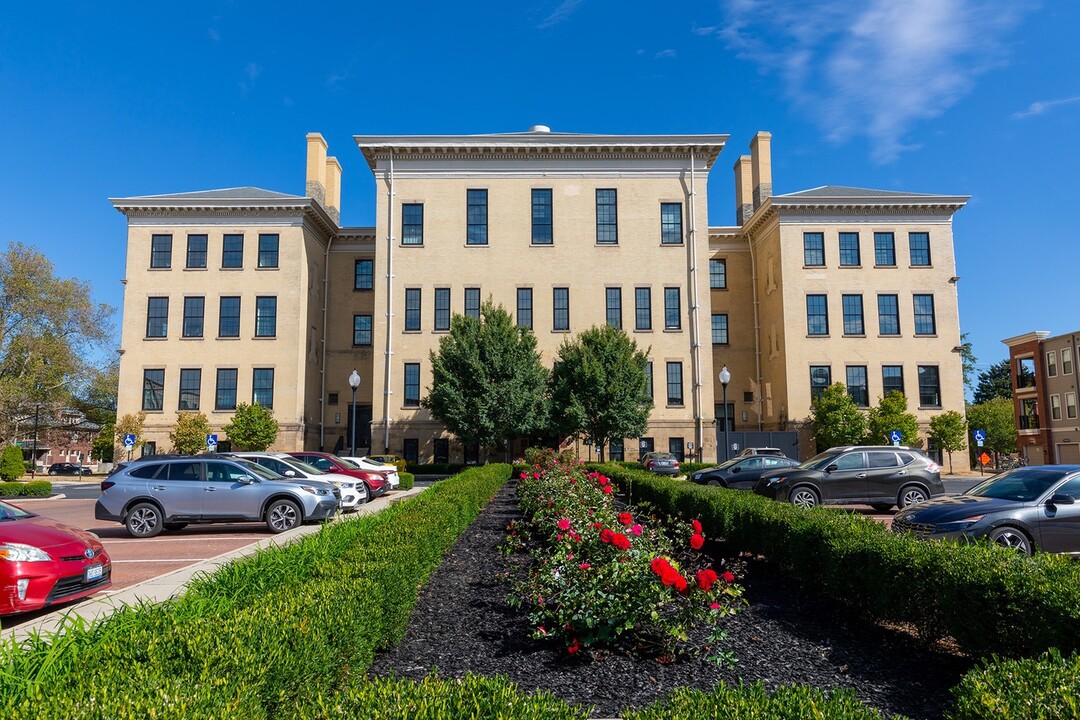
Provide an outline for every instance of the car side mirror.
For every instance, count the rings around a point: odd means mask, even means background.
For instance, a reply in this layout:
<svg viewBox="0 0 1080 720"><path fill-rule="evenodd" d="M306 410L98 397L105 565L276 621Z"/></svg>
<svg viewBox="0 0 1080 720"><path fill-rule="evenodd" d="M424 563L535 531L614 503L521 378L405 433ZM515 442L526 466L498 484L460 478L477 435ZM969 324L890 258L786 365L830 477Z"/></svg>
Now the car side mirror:
<svg viewBox="0 0 1080 720"><path fill-rule="evenodd" d="M732 467L731 470L732 473L736 473L741 471L741 468L738 466L734 466L736 467Z"/></svg>
<svg viewBox="0 0 1080 720"><path fill-rule="evenodd" d="M243 484L253 484L258 482L256 478L249 475L245 475L240 477L237 481Z"/></svg>
<svg viewBox="0 0 1080 720"><path fill-rule="evenodd" d="M1049 505L1068 505L1075 504L1075 500L1072 496L1058 492L1052 495L1048 500L1046 504Z"/></svg>
<svg viewBox="0 0 1080 720"><path fill-rule="evenodd" d="M837 464L833 463L832 463L825 468L825 472L831 472L837 470Z"/></svg>
<svg viewBox="0 0 1080 720"><path fill-rule="evenodd" d="M294 470L288 469L282 474L287 477L296 477L296 473Z"/></svg>

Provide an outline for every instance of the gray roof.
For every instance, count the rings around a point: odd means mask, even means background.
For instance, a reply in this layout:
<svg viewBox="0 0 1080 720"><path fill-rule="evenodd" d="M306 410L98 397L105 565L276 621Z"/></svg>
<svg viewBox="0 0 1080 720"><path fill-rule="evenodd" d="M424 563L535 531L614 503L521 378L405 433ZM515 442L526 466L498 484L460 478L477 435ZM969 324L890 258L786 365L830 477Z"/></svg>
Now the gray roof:
<svg viewBox="0 0 1080 720"><path fill-rule="evenodd" d="M913 198L927 198L938 197L932 194L903 192L886 190L870 189L831 185L827 185L802 191L774 196L780 198L894 198L898 199Z"/></svg>
<svg viewBox="0 0 1080 720"><path fill-rule="evenodd" d="M263 189L255 187L241 187L169 194L154 195L125 198L127 200L141 200L145 199L168 200L263 200L271 199L286 200L299 200L303 197Z"/></svg>

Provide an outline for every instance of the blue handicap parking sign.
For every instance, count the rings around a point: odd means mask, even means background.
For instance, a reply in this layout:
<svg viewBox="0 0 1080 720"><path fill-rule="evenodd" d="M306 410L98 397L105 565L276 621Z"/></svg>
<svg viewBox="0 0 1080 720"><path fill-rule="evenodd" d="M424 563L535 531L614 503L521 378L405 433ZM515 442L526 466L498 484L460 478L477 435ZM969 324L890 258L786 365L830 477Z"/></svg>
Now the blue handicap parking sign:
<svg viewBox="0 0 1080 720"><path fill-rule="evenodd" d="M901 431L894 430L890 432L890 441L894 444L899 444L902 440L902 435Z"/></svg>
<svg viewBox="0 0 1080 720"><path fill-rule="evenodd" d="M215 447L218 443L217 434L208 434L206 439L207 447Z"/></svg>
<svg viewBox="0 0 1080 720"><path fill-rule="evenodd" d="M975 429L974 432L974 437L976 441L981 444L985 441L986 437L986 431L982 429Z"/></svg>
<svg viewBox="0 0 1080 720"><path fill-rule="evenodd" d="M136 439L136 436L133 434L125 434L123 438L123 444L126 448L130 449L134 447Z"/></svg>

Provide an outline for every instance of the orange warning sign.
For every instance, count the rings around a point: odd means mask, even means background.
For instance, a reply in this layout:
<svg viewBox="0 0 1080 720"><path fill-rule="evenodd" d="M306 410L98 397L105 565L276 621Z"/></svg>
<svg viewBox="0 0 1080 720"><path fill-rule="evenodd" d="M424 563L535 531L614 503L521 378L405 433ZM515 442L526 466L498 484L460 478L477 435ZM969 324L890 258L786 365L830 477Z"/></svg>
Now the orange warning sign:
<svg viewBox="0 0 1080 720"><path fill-rule="evenodd" d="M986 465L990 463L991 457L984 451L978 458L982 465Z"/></svg>

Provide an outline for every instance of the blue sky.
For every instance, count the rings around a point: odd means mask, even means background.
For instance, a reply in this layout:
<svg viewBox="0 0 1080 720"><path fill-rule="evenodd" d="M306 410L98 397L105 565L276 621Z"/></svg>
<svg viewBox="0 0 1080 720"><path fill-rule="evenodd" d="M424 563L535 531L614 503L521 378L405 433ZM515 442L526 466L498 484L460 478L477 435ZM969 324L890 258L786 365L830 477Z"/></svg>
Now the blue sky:
<svg viewBox="0 0 1080 720"><path fill-rule="evenodd" d="M181 6L128 2L5 3L0 21L0 246L17 241L37 246L54 261L58 274L89 280L98 300L120 308L126 224L106 198L250 185L303 195L306 132L322 132L343 166L342 219L345 225L374 225L374 182L351 138L356 134L436 134L514 132L542 123L557 131L622 134L725 133L732 136L710 177L710 224L731 225L734 215L732 165L758 129L772 132L774 192L782 194L827 184L973 196L954 221L963 331L969 334L981 370L1008 356L1001 339L1041 328L1056 334L1080 329L1074 296L1080 260L1080 223L1072 216L1080 169L1080 3L1064 0L873 0L656 2L575 0L515 3L298 3L189 0Z"/></svg>

